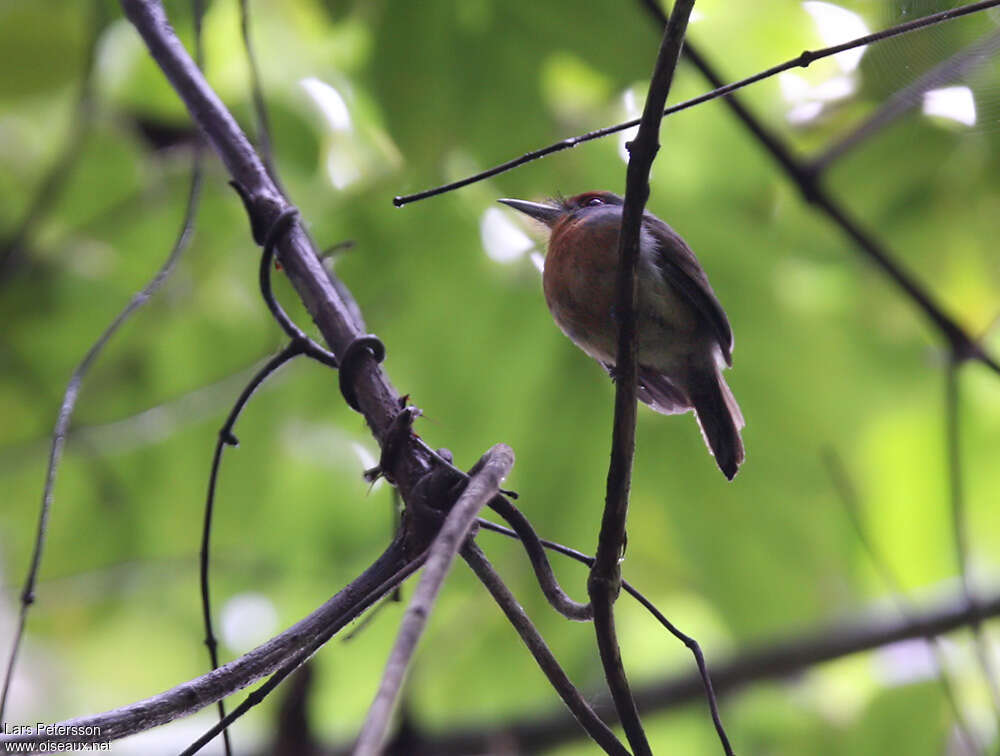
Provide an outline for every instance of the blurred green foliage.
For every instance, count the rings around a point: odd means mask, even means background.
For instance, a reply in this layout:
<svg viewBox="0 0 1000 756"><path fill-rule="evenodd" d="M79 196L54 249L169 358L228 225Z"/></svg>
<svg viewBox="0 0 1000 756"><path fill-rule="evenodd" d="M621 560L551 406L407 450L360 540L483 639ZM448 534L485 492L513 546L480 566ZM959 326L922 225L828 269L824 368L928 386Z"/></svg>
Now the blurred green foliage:
<svg viewBox="0 0 1000 756"><path fill-rule="evenodd" d="M536 271L525 254L502 264L485 255L480 224L497 197L539 198L594 189L623 190L625 170L617 137L591 143L451 194L395 210L390 199L485 168L547 143L636 115L660 35L638 4L426 0L419 3L253 0L253 26L281 177L319 245L356 240L335 266L387 348L386 372L425 411L417 431L467 467L492 443L506 441L519 455L509 485L542 535L590 552L595 547L608 457L613 390L605 374L560 334L546 312ZM729 380L746 416L747 462L732 485L717 472L690 416L664 418L641 408L626 575L716 660L743 647L850 617L887 596L821 462L824 449L836 450L853 478L873 540L917 603L956 590L944 433L944 350L923 316L828 223L803 204L795 189L718 101L666 120L649 208L673 224L695 248L733 322L737 347ZM49 541L9 721L51 720L109 708L152 694L206 671L197 590L197 551L208 469L217 429L253 367L283 341L256 294L257 255L239 202L211 154L193 244L165 289L121 330L85 383L55 494ZM107 18L97 40L94 117L69 175L0 273L0 568L5 588L0 637L5 649L31 548L52 426L68 376L87 348L164 259L177 235L190 176L189 143L153 147L150 126L185 133L187 115L113 2L102 2ZM392 506L386 486L370 490L360 476L375 445L359 417L344 407L331 372L303 361L284 369L253 401L235 430L242 444L224 458L217 506L213 582L217 611L239 593L264 593L278 613L260 639L303 616L354 577L391 538ZM835 163L826 183L968 329L1000 355L995 328L1000 277L995 241L1000 233L1000 68L990 61L967 78L982 118L971 128L911 114ZM746 754L942 754L954 723L939 686L875 652L823 665L786 684L760 684L726 699L723 713L739 752ZM0 11L0 238L14 233L71 129L94 3L6 0ZM408 707L429 730L531 714L559 703L487 595L458 564L434 615L409 684ZM916 76L995 27L996 17L982 14L869 48L853 80L857 91L797 125L776 79L741 94L802 155L819 150ZM745 3L699 0L689 37L733 80L822 44L813 20L798 2ZM961 444L973 562L983 577L996 576L1000 523L996 500L1000 383L987 369L971 364L961 372ZM391 604L346 648L337 640L319 655L313 720L325 740L351 739L370 701L402 610ZM479 539L573 677L588 692L602 684L590 628L563 621L547 607L517 546L485 532ZM205 21L208 78L247 129L254 122L236 0L214 0ZM624 597L619 612L625 658L638 684L693 668L688 653ZM701 704L647 719L657 752L718 753L710 721ZM995 737L985 687L963 633L948 642L961 702L983 738ZM873 30L942 6L851 2ZM708 85L682 63L670 101L700 94ZM239 728L239 739L267 738L274 703ZM557 560L558 575L581 599L585 569ZM825 60L801 74L813 87L843 74ZM191 42L190 8L175 0L167 8L184 39ZM309 320L282 278L278 293L301 324ZM573 744L558 753L591 753L588 744ZM175 728L177 744L198 727Z"/></svg>

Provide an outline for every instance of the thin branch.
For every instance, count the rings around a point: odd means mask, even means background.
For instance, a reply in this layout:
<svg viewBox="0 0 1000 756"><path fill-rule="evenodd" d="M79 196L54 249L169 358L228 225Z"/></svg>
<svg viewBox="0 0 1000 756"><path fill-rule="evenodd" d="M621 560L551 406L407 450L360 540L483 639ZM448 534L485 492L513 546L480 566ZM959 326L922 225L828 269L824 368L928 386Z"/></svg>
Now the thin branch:
<svg viewBox="0 0 1000 756"><path fill-rule="evenodd" d="M19 616L6 669L0 701L0 723L3 718L29 610L35 599L35 588L46 541L48 522L53 502L56 479L71 422L83 381L107 344L122 325L156 293L171 274L192 236L202 183L201 149L196 146L192 166L191 181L180 231L166 259L150 281L133 297L92 345L73 372L64 394L52 435L50 451L31 561L22 592Z"/></svg>
<svg viewBox="0 0 1000 756"><path fill-rule="evenodd" d="M45 731L12 735L0 734L0 744L20 742L37 742L50 739L54 742L103 742L119 739L184 717L242 689L299 658L304 650L320 646L331 636L331 628L338 629L355 618L380 597L380 589L387 584L392 591L391 579L419 567L420 557L408 559L403 539L397 538L381 555L354 580L307 617L251 651L211 672L176 686L158 695L100 714L68 720L57 724L68 726L97 728L92 735L66 730L63 735L55 736Z"/></svg>
<svg viewBox="0 0 1000 756"><path fill-rule="evenodd" d="M953 359L947 364L945 388L946 441L949 483L949 500L956 561L961 580L962 592L970 608L976 608L979 602L970 574L968 521L961 468L959 370L959 364ZM970 624L979 665L989 690L996 722L1000 727L1000 687L992 658L992 652L980 622L976 621Z"/></svg>
<svg viewBox="0 0 1000 756"><path fill-rule="evenodd" d="M649 173L659 148L659 132L662 115L682 46L694 0L677 0L663 35L636 139L627 145L630 154L622 221L618 242L618 268L615 307L619 320L618 341L615 367L616 383L611 458L608 474L605 505L594 563L588 581L588 592L593 607L595 632L607 683L632 749L639 756L651 756L651 750L627 680L616 634L613 606L621 587L620 561L624 554L629 493L634 452L637 403L637 357L638 349L636 328L637 276L641 224L649 192Z"/></svg>
<svg viewBox="0 0 1000 756"><path fill-rule="evenodd" d="M835 624L826 623L812 631L746 650L712 665L715 690L720 695L730 694L748 685L766 680L783 680L821 663L905 641L939 636L967 626L973 622L1000 617L1000 593L984 601L977 607L969 607L962 597L954 597L926 611L914 611L911 617L887 616L882 609ZM424 736L425 752L441 756L488 752L491 744L501 743L518 752L530 753L580 739L579 724L561 707L543 715L534 712L524 718L503 723L477 722L453 728L446 733ZM645 712L661 712L692 703L703 696L702 680L695 671L666 677L658 682L636 686L636 699ZM610 724L617 714L607 699L595 702L596 712Z"/></svg>
<svg viewBox="0 0 1000 756"><path fill-rule="evenodd" d="M906 599L901 580L876 545L864 523L858 493L840 457L831 449L827 449L822 456L852 526L869 559L892 594L899 614L910 620L914 616ZM973 733L959 703L948 669L944 651L938 639L930 636L925 637L927 649L931 653L943 694L952 711L960 736L971 754L983 754L983 748Z"/></svg>
<svg viewBox="0 0 1000 756"><path fill-rule="evenodd" d="M359 756L376 756L380 751L407 670L439 592L454 560L474 526L479 511L499 490L500 484L514 464L514 452L505 444L497 444L486 453L470 474L470 479L465 489L448 514L440 530L434 538L422 575L404 615L397 639L386 665L383 677L358 738L354 752Z"/></svg>
<svg viewBox="0 0 1000 756"><path fill-rule="evenodd" d="M805 68L815 61L849 50L1000 5L1000 0L984 0L973 4L936 13L834 46L811 51L805 51L798 56L739 81L724 85L717 78L713 82L714 90L663 110L663 115L667 116L730 94L745 87L793 68ZM576 146L582 143L623 131L639 125L640 118L562 140L465 178L416 193L393 197L393 204L398 207L449 192L511 170L521 165ZM666 24L666 16L654 0L640 0L643 4L662 24ZM684 54L704 73L700 57L689 44Z"/></svg>
<svg viewBox="0 0 1000 756"><path fill-rule="evenodd" d="M470 540L462 550L462 556L491 594L519 635L540 668L580 725L587 733L606 753L621 756L628 756L628 751L609 728L597 715L587 701L574 686L529 618L478 546Z"/></svg>

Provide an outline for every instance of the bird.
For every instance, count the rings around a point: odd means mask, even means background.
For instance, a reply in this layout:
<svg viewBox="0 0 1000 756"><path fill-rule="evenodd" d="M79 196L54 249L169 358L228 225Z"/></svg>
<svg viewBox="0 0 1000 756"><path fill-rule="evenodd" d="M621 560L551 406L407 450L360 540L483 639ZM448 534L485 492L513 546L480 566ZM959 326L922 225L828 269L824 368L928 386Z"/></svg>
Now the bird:
<svg viewBox="0 0 1000 756"><path fill-rule="evenodd" d="M745 425L743 415L721 369L732 366L733 334L728 318L693 251L677 232L647 210L641 223L637 280L637 397L660 414L677 414L693 410L707 446L725 477L731 481L746 457L740 431ZM583 351L602 365L614 380L619 327L615 312L619 237L625 201L615 193L597 191L541 203L505 198L497 201L531 217L549 229L548 249L543 268L543 291L549 309L560 330Z"/></svg>

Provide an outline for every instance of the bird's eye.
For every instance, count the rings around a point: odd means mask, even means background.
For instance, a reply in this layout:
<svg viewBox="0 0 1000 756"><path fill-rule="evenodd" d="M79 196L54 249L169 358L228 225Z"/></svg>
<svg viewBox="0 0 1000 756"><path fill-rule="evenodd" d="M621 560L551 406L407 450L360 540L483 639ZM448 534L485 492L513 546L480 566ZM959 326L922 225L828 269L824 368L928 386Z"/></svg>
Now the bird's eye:
<svg viewBox="0 0 1000 756"><path fill-rule="evenodd" d="M604 204L603 200L597 197L594 197L587 200L586 205L589 206L596 206Z"/></svg>

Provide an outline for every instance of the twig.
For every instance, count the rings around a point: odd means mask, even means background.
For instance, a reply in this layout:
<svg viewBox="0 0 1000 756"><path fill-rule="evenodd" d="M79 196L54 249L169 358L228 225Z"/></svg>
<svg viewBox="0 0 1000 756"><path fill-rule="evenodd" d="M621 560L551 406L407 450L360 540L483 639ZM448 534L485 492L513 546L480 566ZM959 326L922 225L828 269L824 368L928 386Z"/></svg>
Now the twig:
<svg viewBox="0 0 1000 756"><path fill-rule="evenodd" d="M659 130L663 111L683 42L694 0L677 0L665 29L636 138L627 145L630 154L622 221L618 244L619 261L615 305L619 320L618 344L615 367L616 383L611 459L608 475L605 505L594 563L588 581L588 592L593 607L595 632L607 683L632 749L639 756L651 756L651 750L627 681L616 635L613 607L621 586L620 560L624 553L629 492L634 451L637 398L636 272L639 254L640 228L649 190L649 173L659 147Z"/></svg>
<svg viewBox="0 0 1000 756"><path fill-rule="evenodd" d="M183 683L160 694L104 713L63 721L59 725L96 728L91 735L65 730L63 735L55 736L46 731L9 735L0 734L0 744L20 742L102 742L119 739L186 716L242 689L299 658L304 650L330 637L331 629L342 627L378 599L380 588L387 584L392 591L392 579L418 567L421 558L408 559L403 539L397 538L379 557L354 580L307 617L248 653L214 671Z"/></svg>
<svg viewBox="0 0 1000 756"><path fill-rule="evenodd" d="M541 669L573 715L587 733L606 753L627 756L629 753L607 725L599 718L590 705L572 683L531 621L479 547L473 542L469 542L461 551L463 557L493 597L515 629Z"/></svg>
<svg viewBox="0 0 1000 756"><path fill-rule="evenodd" d="M3 718L29 610L35 599L34 593L46 541L48 521L53 503L56 478L70 425L83 381L107 344L123 324L157 292L173 271L194 231L194 222L199 200L202 180L201 149L195 146L190 187L180 231L166 259L150 281L136 293L89 349L72 374L63 397L51 439L50 451L31 561L22 592L19 616L6 669L0 701L0 723Z"/></svg>
<svg viewBox="0 0 1000 756"><path fill-rule="evenodd" d="M203 518L201 545L199 555L199 579L203 622L205 633L205 644L208 650L212 671L219 667L217 644L212 621L210 590L210 548L215 496L220 466L225 447L239 445L232 429L251 397L262 384L283 365L301 353L301 349L294 340L278 354L271 358L254 376L240 394L218 434L212 460ZM223 732L227 755L232 751L227 729ZM218 704L220 720L226 717L224 703L220 700Z"/></svg>
<svg viewBox="0 0 1000 756"><path fill-rule="evenodd" d="M792 68L806 68L813 62L842 52L1000 5L1000 0L986 0L969 5L943 11L837 45L812 51L805 51L798 56L744 79L725 85L716 77L712 83L716 89L663 110L663 115L667 116L723 96ZM548 155L575 147L579 144L633 128L641 123L639 118L562 140L465 178L416 193L394 197L393 204L398 207L449 192L486 179ZM664 25L667 17L653 0L640 0ZM705 74L701 57L694 52L694 48L689 45L684 54Z"/></svg>
<svg viewBox="0 0 1000 756"><path fill-rule="evenodd" d="M505 444L497 444L485 453L471 473L467 486L448 514L440 530L434 539L423 571L403 618L397 639L386 665L383 677L358 738L354 752L359 756L377 756L386 734L390 718L406 672L437 596L455 558L473 527L479 511L498 492L500 484L514 464L514 452Z"/></svg>

